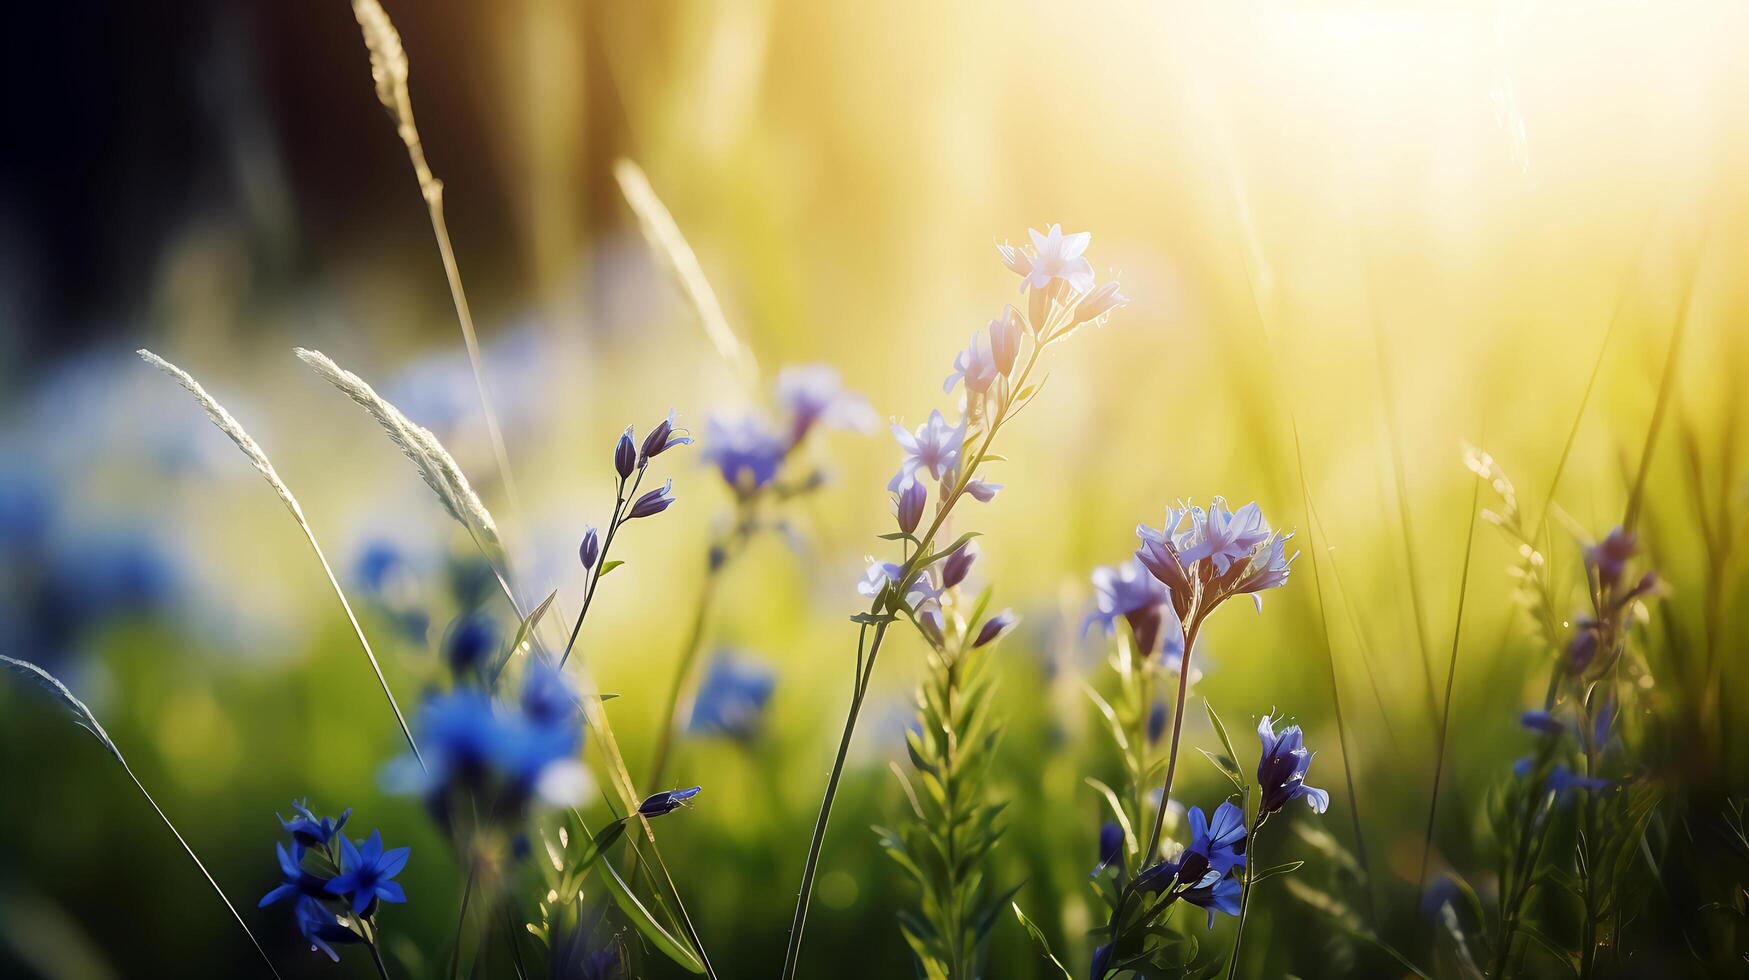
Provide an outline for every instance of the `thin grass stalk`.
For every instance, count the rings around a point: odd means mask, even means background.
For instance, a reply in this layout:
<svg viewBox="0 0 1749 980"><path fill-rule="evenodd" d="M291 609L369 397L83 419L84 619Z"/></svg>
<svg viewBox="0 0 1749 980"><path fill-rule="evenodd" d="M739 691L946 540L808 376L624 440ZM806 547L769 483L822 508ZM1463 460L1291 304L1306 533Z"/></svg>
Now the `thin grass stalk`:
<svg viewBox="0 0 1749 980"><path fill-rule="evenodd" d="M216 427L233 441L268 482L290 512L311 547L348 619L405 739L422 769L425 765L414 738L382 671L372 648L299 503L261 448L233 416L190 375L179 367L145 348L137 352L143 360L168 374L193 396Z"/></svg>
<svg viewBox="0 0 1749 980"><path fill-rule="evenodd" d="M1267 821L1267 814L1258 813L1247 833L1246 842L1247 859L1243 870L1242 893L1233 946L1229 960L1227 975L1228 980L1236 980L1242 944L1251 904L1252 887L1260 864L1258 842L1261 829ZM1248 814L1250 807L1250 788L1247 784L1244 800L1244 805Z"/></svg>
<svg viewBox="0 0 1749 980"><path fill-rule="evenodd" d="M1378 922L1377 908L1373 895L1372 879L1354 780L1352 754L1347 737L1347 729L1341 702L1338 679L1322 586L1316 542L1310 540L1308 549L1312 566L1314 591L1330 684L1330 689L1340 751L1343 759L1344 776L1351 819L1355 837L1355 855L1366 882L1364 892L1373 921ZM1301 491L1310 524L1312 502L1300 435L1296 419L1291 422Z"/></svg>
<svg viewBox="0 0 1749 980"><path fill-rule="evenodd" d="M1365 673L1383 724L1394 746L1398 744L1398 739L1385 704L1379 684L1379 673L1373 663L1371 645L1353 604L1349 599L1349 592L1340 573L1333 549L1329 554L1329 562L1339 599L1346 619L1355 635ZM1313 527L1327 542L1329 538L1315 505L1311 505L1310 516Z"/></svg>
<svg viewBox="0 0 1749 980"><path fill-rule="evenodd" d="M699 593L686 639L672 678L662 714L662 727L653 753L649 770L651 785L660 786L679 726L679 704L685 686L704 644L705 630L721 575L721 565L714 565L707 571L705 581Z"/></svg>
<svg viewBox="0 0 1749 980"><path fill-rule="evenodd" d="M1478 473L1473 479L1473 490L1466 536L1466 543L1460 576L1459 591L1448 670L1445 686L1429 805L1417 882L1417 908L1425 894L1425 888L1450 727L1452 705L1466 603L1482 480Z"/></svg>
<svg viewBox="0 0 1749 980"><path fill-rule="evenodd" d="M213 876L177 828L136 775L122 753L85 703L74 695L59 679L34 663L0 655L0 663L28 677L52 694L73 716L74 723L96 738L109 752L174 837L231 914L276 980L280 977L270 958Z"/></svg>

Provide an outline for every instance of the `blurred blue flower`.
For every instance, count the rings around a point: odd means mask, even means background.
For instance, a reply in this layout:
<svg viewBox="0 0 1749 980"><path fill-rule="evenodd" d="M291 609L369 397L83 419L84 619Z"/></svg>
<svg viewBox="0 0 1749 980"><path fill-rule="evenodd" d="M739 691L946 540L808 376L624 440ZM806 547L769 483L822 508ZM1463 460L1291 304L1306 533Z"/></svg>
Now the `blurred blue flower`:
<svg viewBox="0 0 1749 980"><path fill-rule="evenodd" d="M1099 862L1092 873L1096 877L1106 868L1116 863L1121 869L1123 860L1125 837L1121 826L1114 822L1106 821L1100 828L1098 845L1099 849Z"/></svg>
<svg viewBox="0 0 1749 980"><path fill-rule="evenodd" d="M531 660L525 670L521 695L521 706L524 713L536 725L562 728L578 726L580 705L575 685L569 676L542 660Z"/></svg>
<svg viewBox="0 0 1749 980"><path fill-rule="evenodd" d="M1259 815L1277 812L1294 799L1305 798L1314 811L1321 814L1328 808L1329 796L1326 791L1305 785L1304 780L1313 756L1304 746L1302 733L1299 725L1289 726L1278 736L1273 730L1270 716L1266 715L1259 722L1258 733L1263 748L1256 775L1262 791Z"/></svg>
<svg viewBox="0 0 1749 980"><path fill-rule="evenodd" d="M319 818L308 808L306 800L297 800L291 804L297 815L289 821L282 817L278 817L284 830L289 833L296 842L307 847L325 846L344 825L352 812L349 807L337 818L331 817Z"/></svg>
<svg viewBox="0 0 1749 980"><path fill-rule="evenodd" d="M362 915L376 902L403 903L407 899L401 886L392 880L404 867L410 854L410 848L404 846L385 851L379 832L374 829L370 837L357 846L345 836L340 837L340 874L326 883L325 889L331 894L348 897L354 914Z"/></svg>
<svg viewBox="0 0 1749 980"><path fill-rule="evenodd" d="M791 365L780 369L775 382L775 399L790 418L789 444L793 446L801 441L817 423L863 433L872 430L876 423L875 414L863 397L843 388L837 370L825 365Z"/></svg>
<svg viewBox="0 0 1749 980"><path fill-rule="evenodd" d="M1010 609L1004 609L986 621L983 625L972 644L973 648L981 647L993 641L1013 627L1018 621L1017 615Z"/></svg>
<svg viewBox="0 0 1749 980"><path fill-rule="evenodd" d="M1137 644L1138 652L1144 657L1151 654L1159 640L1171 596L1163 584L1146 571L1141 562L1133 559L1120 565L1096 568L1091 577L1095 590L1095 609L1083 622L1082 631L1084 635L1096 622L1109 634L1115 632L1117 619L1122 618L1128 622Z"/></svg>
<svg viewBox="0 0 1749 980"><path fill-rule="evenodd" d="M487 694L476 689L466 688L428 698L418 716L421 744L425 749L426 769L421 770L413 756L404 756L389 766L384 777L391 790L427 795L438 794L453 785L479 787L496 779L513 803L542 788L543 781L558 767L572 765L583 736L575 717L558 723L551 716L533 717L521 710L500 711ZM550 697L544 693L536 699L537 710L544 712L550 708Z"/></svg>
<svg viewBox="0 0 1749 980"><path fill-rule="evenodd" d="M500 630L496 621L488 614L477 611L465 614L452 623L444 644L445 657L452 672L459 678L470 677L496 655L500 641Z"/></svg>
<svg viewBox="0 0 1749 980"><path fill-rule="evenodd" d="M1152 703L1146 723L1146 733L1148 744L1153 745L1159 741L1165 730L1169 717L1169 709L1164 699L1158 698Z"/></svg>
<svg viewBox="0 0 1749 980"><path fill-rule="evenodd" d="M392 621L397 629L413 643L424 646L428 640L430 617L419 601L419 583L411 562L399 546L387 539L377 539L366 543L355 564L355 576L363 591Z"/></svg>
<svg viewBox="0 0 1749 980"><path fill-rule="evenodd" d="M1520 722L1524 727L1547 734L1558 735L1564 731L1564 725L1549 712L1541 710L1529 710L1521 713Z"/></svg>
<svg viewBox="0 0 1749 980"><path fill-rule="evenodd" d="M688 789L680 789L658 792L648 797L640 804L639 813L648 818L663 816L683 806L691 806L690 801L701 791L701 787L696 786Z"/></svg>
<svg viewBox="0 0 1749 980"><path fill-rule="evenodd" d="M758 416L748 415L733 420L709 419L701 458L709 464L715 466L725 483L738 494L747 494L763 488L776 478L790 447L780 438Z"/></svg>
<svg viewBox="0 0 1749 980"><path fill-rule="evenodd" d="M722 734L739 741L750 741L759 733L764 711L775 690L776 675L768 666L720 653L713 660L695 698L688 727L689 732L705 734Z"/></svg>

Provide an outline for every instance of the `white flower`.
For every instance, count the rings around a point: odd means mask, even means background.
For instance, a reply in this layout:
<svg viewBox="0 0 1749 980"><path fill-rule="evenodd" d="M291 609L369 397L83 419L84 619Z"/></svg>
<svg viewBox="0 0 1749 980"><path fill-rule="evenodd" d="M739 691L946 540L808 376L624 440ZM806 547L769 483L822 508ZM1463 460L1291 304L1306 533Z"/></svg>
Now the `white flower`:
<svg viewBox="0 0 1749 980"><path fill-rule="evenodd" d="M1053 279L1062 279L1078 292L1091 289L1095 281L1091 264L1083 255L1090 242L1090 233L1085 232L1063 235L1060 224L1052 224L1047 234L1040 234L1037 230L1029 229L1035 252L1030 259L1030 268L1025 274L1025 285L1039 291L1048 287Z"/></svg>
<svg viewBox="0 0 1749 980"><path fill-rule="evenodd" d="M883 562L870 559L870 563L857 586L858 593L866 597L872 598L880 594L889 584L897 579L902 570L901 566L890 562Z"/></svg>

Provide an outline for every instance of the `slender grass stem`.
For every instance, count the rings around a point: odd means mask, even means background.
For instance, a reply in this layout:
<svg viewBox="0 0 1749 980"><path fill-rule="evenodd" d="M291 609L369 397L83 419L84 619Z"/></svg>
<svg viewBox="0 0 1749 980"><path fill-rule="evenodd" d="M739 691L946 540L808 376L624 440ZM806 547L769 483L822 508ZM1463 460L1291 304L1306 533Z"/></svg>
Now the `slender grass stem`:
<svg viewBox="0 0 1749 980"><path fill-rule="evenodd" d="M1234 940L1227 973L1228 980L1237 980L1240 954L1248 917L1253 882L1259 867L1259 853L1258 842L1261 830L1267 819L1267 815L1259 814L1249 832L1246 846L1247 858L1243 873L1241 899ZM1247 787L1245 806L1249 809L1249 787Z"/></svg>
<svg viewBox="0 0 1749 980"><path fill-rule="evenodd" d="M306 524L304 528L306 537L334 591L357 637L408 746L423 771L427 768L403 714L388 684L378 661L351 606L342 589L323 551Z"/></svg>
<svg viewBox="0 0 1749 980"><path fill-rule="evenodd" d="M680 723L678 716L680 699L704 643L705 630L721 574L721 566L714 563L707 571L705 580L697 598L690 626L665 699L665 707L661 715L662 725L652 757L649 774L650 786L661 786L674 739Z"/></svg>
<svg viewBox="0 0 1749 980"><path fill-rule="evenodd" d="M390 980L390 976L380 953L377 942L373 939L366 942L371 955L372 961L381 980Z"/></svg>
<svg viewBox="0 0 1749 980"><path fill-rule="evenodd" d="M1478 474L1473 479L1473 490L1462 565L1451 649L1438 737L1427 818L1417 881L1417 908L1425 893L1427 871L1430 857L1451 720L1452 704L1466 602L1482 479Z"/></svg>

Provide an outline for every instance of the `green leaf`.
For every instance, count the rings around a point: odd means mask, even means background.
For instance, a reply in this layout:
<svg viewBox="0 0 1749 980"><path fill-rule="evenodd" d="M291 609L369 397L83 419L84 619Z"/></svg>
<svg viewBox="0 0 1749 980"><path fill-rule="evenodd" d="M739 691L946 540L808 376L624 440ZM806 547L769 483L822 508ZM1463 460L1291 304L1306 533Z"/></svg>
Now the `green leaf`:
<svg viewBox="0 0 1749 980"><path fill-rule="evenodd" d="M1115 792L1107 784L1093 777L1087 777L1085 781L1104 796L1124 834L1126 845L1126 852L1132 855L1138 854L1141 848L1129 820Z"/></svg>
<svg viewBox="0 0 1749 980"><path fill-rule="evenodd" d="M604 563L601 567L600 576L604 577L617 568L625 564L624 560L612 560Z"/></svg>
<svg viewBox="0 0 1749 980"><path fill-rule="evenodd" d="M1237 754L1231 741L1226 728L1212 706L1211 702L1205 698L1204 702L1207 715L1214 730L1226 754L1227 759L1233 762L1233 770L1237 772Z"/></svg>
<svg viewBox="0 0 1749 980"><path fill-rule="evenodd" d="M1226 755L1217 755L1199 747L1198 751L1203 755L1234 785L1235 789L1242 793L1246 788L1234 762Z"/></svg>
<svg viewBox="0 0 1749 980"><path fill-rule="evenodd" d="M534 628L556 600L558 590L554 590L522 620L511 644L497 663L492 672L490 686L495 689L499 678L505 668L523 646Z"/></svg>
<svg viewBox="0 0 1749 980"><path fill-rule="evenodd" d="M860 613L850 617L850 621L867 626L875 626L896 621L897 616L889 613Z"/></svg>
<svg viewBox="0 0 1749 980"><path fill-rule="evenodd" d="M1056 958L1049 945L1048 940L1042 931L1026 916L1017 903L1011 902L1010 904L1017 918L1039 949L1042 955L1054 965L1066 980L1076 980L1069 970Z"/></svg>
<svg viewBox="0 0 1749 980"><path fill-rule="evenodd" d="M703 964L687 943L676 937L657 923L651 913L633 894L609 862L598 862L602 880L621 910L644 937L655 947L688 972L701 975L705 972Z"/></svg>
<svg viewBox="0 0 1749 980"><path fill-rule="evenodd" d="M1259 872L1254 875L1251 881L1252 886L1265 881L1272 877L1291 873L1303 866L1306 862L1302 860L1296 860L1274 866Z"/></svg>
<svg viewBox="0 0 1749 980"><path fill-rule="evenodd" d="M891 532L878 535L877 537L883 540L896 541L908 541L914 544L918 543L917 539L912 533L900 531L898 532Z"/></svg>

